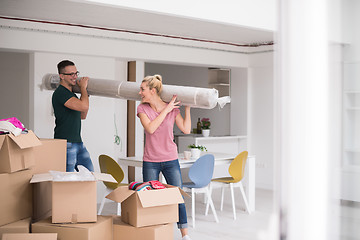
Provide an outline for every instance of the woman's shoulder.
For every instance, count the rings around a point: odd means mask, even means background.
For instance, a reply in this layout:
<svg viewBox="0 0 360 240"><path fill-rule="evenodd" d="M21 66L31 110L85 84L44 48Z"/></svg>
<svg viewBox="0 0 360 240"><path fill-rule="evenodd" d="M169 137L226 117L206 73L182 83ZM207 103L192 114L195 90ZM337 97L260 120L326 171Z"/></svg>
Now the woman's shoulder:
<svg viewBox="0 0 360 240"><path fill-rule="evenodd" d="M139 110L143 110L151 108L149 104L147 103L140 103L137 108L138 112Z"/></svg>

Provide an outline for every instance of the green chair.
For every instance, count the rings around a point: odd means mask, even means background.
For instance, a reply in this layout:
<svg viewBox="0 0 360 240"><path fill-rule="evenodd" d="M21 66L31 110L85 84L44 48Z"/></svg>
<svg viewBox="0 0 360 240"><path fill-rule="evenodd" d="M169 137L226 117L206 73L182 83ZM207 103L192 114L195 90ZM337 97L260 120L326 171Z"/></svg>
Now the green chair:
<svg viewBox="0 0 360 240"><path fill-rule="evenodd" d="M127 185L129 184L121 183L123 181L124 177L124 173L122 169L118 163L112 158L106 155L100 155L99 158L99 164L101 172L111 174L117 182L117 183L106 182L102 182L104 183L106 187L106 191L101 202L100 209L99 207L98 215L101 215L107 195L119 186ZM120 207L121 209L120 203L117 203L117 215L120 215Z"/></svg>
<svg viewBox="0 0 360 240"><path fill-rule="evenodd" d="M239 187L242 196L244 201L247 212L250 213L250 211L247 200L242 183L242 180L244 176L247 157L248 157L248 151L244 151L237 155L231 163L228 170L231 177L216 178L211 180L210 189L210 195L213 188L217 186L222 188L221 205L220 211L224 210L223 209L224 193L224 187L230 187L232 203L233 212L234 220L236 220L236 212L234 194L234 187ZM206 207L206 215L208 211L209 202Z"/></svg>

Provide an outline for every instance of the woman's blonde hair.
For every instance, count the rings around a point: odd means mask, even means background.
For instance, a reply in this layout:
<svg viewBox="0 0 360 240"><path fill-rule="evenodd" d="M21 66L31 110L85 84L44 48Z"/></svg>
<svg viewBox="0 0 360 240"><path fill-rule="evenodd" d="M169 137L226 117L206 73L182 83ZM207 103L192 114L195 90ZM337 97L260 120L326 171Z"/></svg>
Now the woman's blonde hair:
<svg viewBox="0 0 360 240"><path fill-rule="evenodd" d="M157 74L156 75L150 76L146 76L143 80L142 82L146 82L150 90L154 88L156 89L158 95L160 96L162 89L162 76Z"/></svg>

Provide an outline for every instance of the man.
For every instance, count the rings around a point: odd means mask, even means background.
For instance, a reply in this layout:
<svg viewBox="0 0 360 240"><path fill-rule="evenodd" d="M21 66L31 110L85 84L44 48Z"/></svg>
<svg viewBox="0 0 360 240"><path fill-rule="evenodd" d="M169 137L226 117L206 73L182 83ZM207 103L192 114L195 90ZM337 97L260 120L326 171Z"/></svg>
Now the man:
<svg viewBox="0 0 360 240"><path fill-rule="evenodd" d="M80 133L81 133L81 119L85 119L87 115L89 107L89 99L87 91L87 88L89 77L83 77L79 80L77 80L79 73L74 63L68 60L64 60L57 64L60 80L60 84L53 94L52 101L55 117L54 139L67 139L67 161L66 172L74 172L77 168L78 165L82 165L91 171L93 171L93 165L89 154L82 141ZM80 86L81 94L80 100L72 91L73 87L77 85Z"/></svg>

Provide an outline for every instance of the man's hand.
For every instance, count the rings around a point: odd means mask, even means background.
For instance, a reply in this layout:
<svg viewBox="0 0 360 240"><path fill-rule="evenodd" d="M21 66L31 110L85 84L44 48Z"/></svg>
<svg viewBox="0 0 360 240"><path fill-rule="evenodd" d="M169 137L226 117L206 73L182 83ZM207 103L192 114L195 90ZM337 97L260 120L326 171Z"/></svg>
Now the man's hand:
<svg viewBox="0 0 360 240"><path fill-rule="evenodd" d="M86 89L88 84L89 78L87 77L82 77L77 83L80 88L82 89Z"/></svg>

